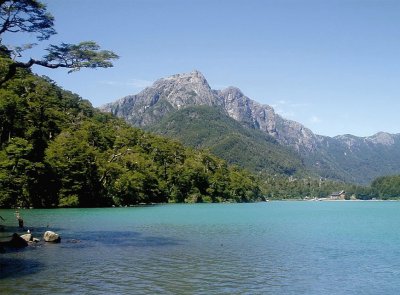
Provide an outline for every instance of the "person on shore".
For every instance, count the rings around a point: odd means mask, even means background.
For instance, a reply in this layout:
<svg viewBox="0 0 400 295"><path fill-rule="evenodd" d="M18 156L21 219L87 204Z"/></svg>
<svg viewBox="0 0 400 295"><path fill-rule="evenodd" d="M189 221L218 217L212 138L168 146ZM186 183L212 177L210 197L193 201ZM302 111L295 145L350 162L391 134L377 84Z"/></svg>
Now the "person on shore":
<svg viewBox="0 0 400 295"><path fill-rule="evenodd" d="M24 224L24 222L21 216L20 215L19 211L17 209L15 213L15 214L18 221L19 228L23 228Z"/></svg>
<svg viewBox="0 0 400 295"><path fill-rule="evenodd" d="M4 226L0 224L0 231L4 231ZM6 221L5 220L1 215L0 218L2 221ZM3 253L1 251L1 247L0 249L0 253Z"/></svg>

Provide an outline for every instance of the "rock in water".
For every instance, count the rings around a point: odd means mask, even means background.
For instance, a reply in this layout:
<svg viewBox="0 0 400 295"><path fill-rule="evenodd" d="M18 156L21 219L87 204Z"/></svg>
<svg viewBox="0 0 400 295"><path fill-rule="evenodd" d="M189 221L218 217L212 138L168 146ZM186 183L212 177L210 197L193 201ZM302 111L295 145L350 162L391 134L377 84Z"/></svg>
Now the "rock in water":
<svg viewBox="0 0 400 295"><path fill-rule="evenodd" d="M26 241L28 241L26 242L32 241L32 234L28 233L28 234L21 235L20 237Z"/></svg>
<svg viewBox="0 0 400 295"><path fill-rule="evenodd" d="M11 240L6 242L0 242L0 249L1 247L3 251L5 247L13 248L23 248L27 246L28 246L28 242L22 238L16 233L15 232L12 236Z"/></svg>
<svg viewBox="0 0 400 295"><path fill-rule="evenodd" d="M47 231L44 233L44 237L43 237L46 242L58 243L61 242L61 237L57 234L54 232L50 231Z"/></svg>

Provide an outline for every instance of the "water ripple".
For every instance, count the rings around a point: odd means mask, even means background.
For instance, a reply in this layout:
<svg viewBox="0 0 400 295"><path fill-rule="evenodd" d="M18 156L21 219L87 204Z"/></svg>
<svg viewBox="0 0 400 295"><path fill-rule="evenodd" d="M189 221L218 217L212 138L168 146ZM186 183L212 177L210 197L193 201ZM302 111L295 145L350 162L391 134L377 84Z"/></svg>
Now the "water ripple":
<svg viewBox="0 0 400 295"><path fill-rule="evenodd" d="M390 204L386 211L383 204L377 203L370 205L341 203L337 204L277 203L270 204L175 206L123 209L96 209L83 211L75 210L46 211L52 214L52 221L60 230L63 238L61 244L47 244L12 253L0 254L0 271L1 294L23 294L35 291L39 293L80 294L316 294L396 294L400 288L400 238L397 232L400 222L398 204Z"/></svg>

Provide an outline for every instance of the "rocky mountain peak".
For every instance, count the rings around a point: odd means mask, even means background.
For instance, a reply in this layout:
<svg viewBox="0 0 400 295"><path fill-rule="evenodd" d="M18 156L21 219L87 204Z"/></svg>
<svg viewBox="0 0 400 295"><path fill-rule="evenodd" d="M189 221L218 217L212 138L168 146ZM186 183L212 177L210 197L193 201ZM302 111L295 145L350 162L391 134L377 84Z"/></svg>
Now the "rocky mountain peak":
<svg viewBox="0 0 400 295"><path fill-rule="evenodd" d="M178 110L187 106L200 105L206 105L213 106L222 104L214 92L210 87L202 72L195 70L189 73L178 74L157 80L152 86L146 88L136 95L130 95L120 99L113 103L108 104L100 108L104 111L110 112L119 117L123 117L129 122L137 126L145 126L153 124L174 110Z"/></svg>
<svg viewBox="0 0 400 295"><path fill-rule="evenodd" d="M335 140L342 143L350 150L361 142L362 142L362 138L357 137L349 134L345 134L343 135L339 135L334 137Z"/></svg>
<svg viewBox="0 0 400 295"><path fill-rule="evenodd" d="M365 143L375 145L379 145L390 146L395 144L398 135L384 132L379 132L374 135L367 137L359 137L352 135L349 134L336 136L335 139L343 143L350 149L357 147L363 146Z"/></svg>
<svg viewBox="0 0 400 295"><path fill-rule="evenodd" d="M378 132L378 133L370 137L367 137L366 140L371 142L375 144L379 144L389 146L389 145L393 145L395 142L394 135L384 132Z"/></svg>
<svg viewBox="0 0 400 295"><path fill-rule="evenodd" d="M200 84L209 87L208 83L204 76L201 72L197 70L193 70L192 72L186 73L177 74L164 78L159 79L156 83L156 84L160 84L164 82L171 83L171 82L179 84Z"/></svg>
<svg viewBox="0 0 400 295"><path fill-rule="evenodd" d="M207 81L201 72L195 70L189 73L178 74L165 78L163 78L155 82L151 88L155 89L159 93L159 97L169 102L176 110L189 105L213 105L218 104L216 98Z"/></svg>
<svg viewBox="0 0 400 295"><path fill-rule="evenodd" d="M225 99L231 100L239 98L244 96L244 95L240 89L236 87L232 86L229 86L229 87L222 90L221 89L221 94L225 97L227 98Z"/></svg>
<svg viewBox="0 0 400 295"><path fill-rule="evenodd" d="M316 135L309 129L297 122L285 119L275 113L274 109L267 105L259 103L249 98L239 88L231 87L221 90L212 90L201 72L195 70L189 73L179 74L157 80L154 84L135 95L131 95L104 106L102 110L110 112L135 126L144 127L156 126L165 117L167 122L169 116L175 113L183 113L186 107L205 106L218 107L218 111L221 116L225 114L245 127L262 131L275 139L277 143L285 147L289 147L296 151L309 168L324 177L340 179L356 180L362 182L369 181L380 174L386 173L398 173L400 165L400 134L390 134L381 132L369 137L358 137L351 135L343 135L332 138ZM364 167L374 159L378 159L372 164L373 168ZM360 168L365 168L363 175L358 175Z"/></svg>
<svg viewBox="0 0 400 295"><path fill-rule="evenodd" d="M244 95L240 89L232 86L222 90L212 90L204 76L201 72L195 70L191 72L173 75L168 77L157 80L153 85L145 89L138 94L125 97L116 102L103 107L103 110L108 111L120 117L123 117L134 125L141 126L151 125L169 113L190 106L203 105L220 107L232 118L248 127L261 130L272 136L282 143L292 145L298 150L302 149L300 145L309 150L314 148L316 138L312 132L300 124L292 121L286 120L277 115L272 107L260 104Z"/></svg>

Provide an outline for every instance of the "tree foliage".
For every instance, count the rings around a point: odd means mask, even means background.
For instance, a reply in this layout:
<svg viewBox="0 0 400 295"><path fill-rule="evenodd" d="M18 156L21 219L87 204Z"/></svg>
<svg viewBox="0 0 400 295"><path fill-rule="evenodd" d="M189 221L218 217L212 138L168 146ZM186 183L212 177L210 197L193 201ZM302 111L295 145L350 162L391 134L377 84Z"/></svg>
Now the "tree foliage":
<svg viewBox="0 0 400 295"><path fill-rule="evenodd" d="M100 50L100 46L93 41L87 41L76 44L70 44L62 43L60 46L52 45L47 49L48 53L44 58L45 62L39 60L37 64L52 68L62 67L69 68L69 72L77 71L83 68L95 68L100 67L107 68L113 66L111 60L119 57L111 51L104 50Z"/></svg>
<svg viewBox="0 0 400 295"><path fill-rule="evenodd" d="M37 39L41 41L47 39L56 32L53 27L54 25L54 19L52 15L48 13L45 5L39 1L33 0L0 0L0 37L4 32L17 33L31 33L36 35Z"/></svg>
<svg viewBox="0 0 400 295"><path fill-rule="evenodd" d="M48 54L39 59L31 58L26 62L18 60L22 56L22 52L33 47L35 43L13 46L6 46L2 41L4 33L29 33L35 36L38 41L46 40L56 33L54 27L54 18L47 10L46 5L36 0L0 0L0 54L4 57L13 57L13 60L9 60L7 67L7 71L0 77L0 86L17 74L17 68L27 69L37 65L49 68L68 68L70 72L78 71L82 68L96 68L101 67L105 68L112 67L112 60L119 58L114 52L106 50L100 50L100 46L93 41L85 41L78 44L73 44L63 43L59 45L50 45L46 50Z"/></svg>
<svg viewBox="0 0 400 295"><path fill-rule="evenodd" d="M240 169L231 167L208 151L185 148L181 143L131 127L121 120L100 112L93 108L90 103L67 91L62 90L50 80L34 76L27 71L22 71L0 89L0 207L30 206L37 207L85 207L167 202L218 202L227 201L248 202L262 199L262 191L259 180L252 175ZM7 62L7 58L1 58L0 65Z"/></svg>
<svg viewBox="0 0 400 295"><path fill-rule="evenodd" d="M131 127L121 120L100 112L93 108L89 102L70 92L61 89L49 79L36 77L27 71L22 71L0 89L0 207L30 206L37 207L85 207L118 205L122 206L141 203L178 202L246 202L265 199L281 199L315 197L326 197L334 191L345 190L348 195L363 199L380 198L397 198L400 194L398 177L389 177L379 178L369 187L365 187L302 176L285 176L278 173L260 174L256 176L213 155L210 151L184 147L181 143ZM0 61L0 66L9 61L3 57Z"/></svg>
<svg viewBox="0 0 400 295"><path fill-rule="evenodd" d="M294 152L282 146L273 138L258 130L246 128L241 124L228 116L223 112L214 107L204 106L190 106L177 111L166 117L156 124L148 128L148 130L179 140L192 147L209 149L212 153L225 160L230 164L237 165L255 173L260 173L264 175L272 174L293 175L300 175L305 174L305 168L300 159Z"/></svg>
<svg viewBox="0 0 400 295"><path fill-rule="evenodd" d="M372 191L374 196L377 197L384 199L392 199L396 198L396 199L400 197L400 175L397 175L393 176L388 176L376 178L372 183L371 186Z"/></svg>

